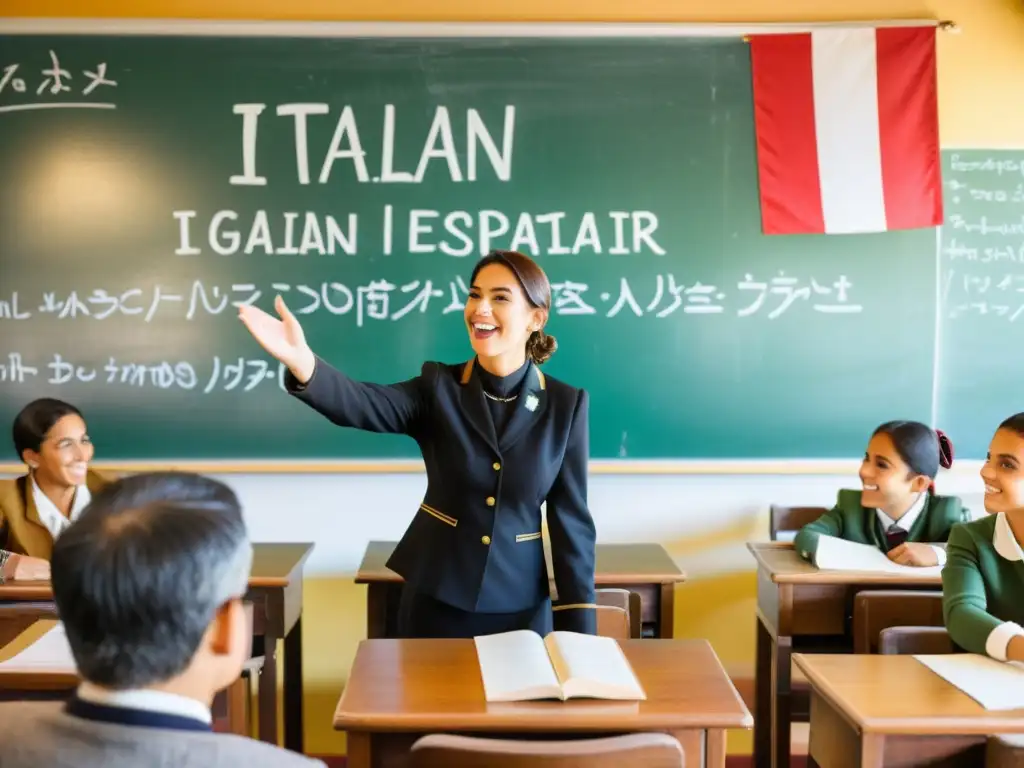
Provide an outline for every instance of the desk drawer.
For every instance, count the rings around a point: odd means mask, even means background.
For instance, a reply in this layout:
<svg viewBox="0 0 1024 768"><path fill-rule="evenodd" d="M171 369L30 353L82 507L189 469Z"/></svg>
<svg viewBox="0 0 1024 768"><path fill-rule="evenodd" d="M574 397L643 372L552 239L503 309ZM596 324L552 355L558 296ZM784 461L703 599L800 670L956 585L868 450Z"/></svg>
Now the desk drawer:
<svg viewBox="0 0 1024 768"><path fill-rule="evenodd" d="M849 586L840 584L804 584L793 586L793 635L842 635L846 633L847 627L848 599Z"/></svg>

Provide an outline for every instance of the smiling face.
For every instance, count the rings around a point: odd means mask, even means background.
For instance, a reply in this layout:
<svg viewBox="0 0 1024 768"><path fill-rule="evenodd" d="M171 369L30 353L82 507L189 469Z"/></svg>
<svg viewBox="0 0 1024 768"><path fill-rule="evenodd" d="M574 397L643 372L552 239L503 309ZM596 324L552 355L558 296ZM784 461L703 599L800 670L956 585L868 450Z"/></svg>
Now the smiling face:
<svg viewBox="0 0 1024 768"><path fill-rule="evenodd" d="M503 264L493 263L480 269L470 288L465 307L465 317L472 347L477 355L483 360L502 360L506 365L497 366L510 372L517 369L525 362L526 342L534 330L538 330L543 326L544 310L536 308L531 305L514 273Z"/></svg>
<svg viewBox="0 0 1024 768"><path fill-rule="evenodd" d="M1012 429L1000 428L996 432L990 443L988 455L980 473L985 485L984 505L987 512L992 514L1016 510L1024 507L1024 438Z"/></svg>
<svg viewBox="0 0 1024 768"><path fill-rule="evenodd" d="M891 517L900 516L912 505L919 493L927 489L931 479L924 475L915 474L900 456L889 434L881 432L871 438L859 472L862 485L862 503L864 507L880 509Z"/></svg>
<svg viewBox="0 0 1024 768"><path fill-rule="evenodd" d="M95 450L87 433L84 420L76 414L69 414L60 418L47 433L38 451L26 450L23 457L30 466L34 466L34 471L40 482L51 484L62 487L76 487L85 483L87 470Z"/></svg>

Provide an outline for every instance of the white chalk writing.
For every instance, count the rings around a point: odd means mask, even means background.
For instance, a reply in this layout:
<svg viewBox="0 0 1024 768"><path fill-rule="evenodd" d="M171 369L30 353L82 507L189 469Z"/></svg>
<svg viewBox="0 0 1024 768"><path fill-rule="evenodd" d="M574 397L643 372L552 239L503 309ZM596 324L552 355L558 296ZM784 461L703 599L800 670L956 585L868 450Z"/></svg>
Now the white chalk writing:
<svg viewBox="0 0 1024 768"><path fill-rule="evenodd" d="M507 105L503 110L500 141L495 138L479 110L470 108L465 111L465 135L456 138L448 107L437 106L423 141L415 170L400 170L395 167L395 141L398 116L395 104L384 104L380 156L371 169L356 114L351 105L345 105L332 116L332 106L326 102L277 104L271 111L280 119L289 119L292 125L296 178L299 184L308 185L312 182L311 170L315 171L316 184L327 184L335 173L351 172L360 183L422 183L434 166L439 167L451 182L476 181L481 177L481 153L485 156L495 177L504 183L511 180L515 123L515 106ZM262 103L239 103L232 106L232 113L241 116L242 172L229 177L230 185L265 186L269 180L259 172L259 124L269 105ZM315 154L316 164L312 166L307 127L311 118L333 120L335 125L330 145Z"/></svg>
<svg viewBox="0 0 1024 768"><path fill-rule="evenodd" d="M982 318L1011 322L1024 322L1024 270L1024 216L1021 211L1024 200L1024 163L1004 153L975 153L968 157L955 152L951 157L945 183L947 215L940 242L941 300L944 313L951 320Z"/></svg>
<svg viewBox="0 0 1024 768"><path fill-rule="evenodd" d="M319 313L352 317L359 328L375 321L399 321L433 312L443 315L463 311L468 290L464 278L458 276L446 279L421 278L398 282L376 277L359 284L346 284L339 281L210 284L198 279L186 284L163 284L114 290L102 287L64 292L44 291L34 313L63 320L79 319L104 320L113 317L130 317L147 324L170 318L194 319L225 314L228 308L264 302L279 293L299 317ZM721 315L730 313L741 318L760 316L773 320L803 304L819 314L858 314L864 307L850 298L853 284L845 274L833 279L799 278L781 273L761 280L748 273L736 282L731 305L728 290L698 278L686 281L674 274L659 274L648 280L620 278L613 285L598 288L575 278L552 283L552 314L569 316L644 317L664 319L674 315ZM35 316L26 297L16 290L8 299L0 299L0 321L25 321Z"/></svg>
<svg viewBox="0 0 1024 768"><path fill-rule="evenodd" d="M284 367L275 361L237 357L213 357L204 365L185 360L129 361L111 356L101 363L83 363L56 352L47 358L28 361L21 352L10 352L0 359L0 384L21 384L33 381L57 386L82 385L109 387L192 390L205 394L224 391L250 392L268 383L284 390Z"/></svg>
<svg viewBox="0 0 1024 768"><path fill-rule="evenodd" d="M116 104L104 101L92 100L119 85L108 73L108 63L101 61L79 71L73 71L61 63L58 52L50 48L45 65L40 64L37 81L30 81L32 68L24 62L0 63L0 113L32 110L55 109L116 109ZM73 97L90 97L84 101Z"/></svg>

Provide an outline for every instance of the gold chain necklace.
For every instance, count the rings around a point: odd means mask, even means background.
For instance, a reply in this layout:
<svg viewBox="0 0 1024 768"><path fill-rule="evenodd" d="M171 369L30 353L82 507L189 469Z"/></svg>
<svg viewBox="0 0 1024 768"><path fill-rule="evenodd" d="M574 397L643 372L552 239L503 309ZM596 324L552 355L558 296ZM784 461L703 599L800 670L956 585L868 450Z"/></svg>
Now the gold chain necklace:
<svg viewBox="0 0 1024 768"><path fill-rule="evenodd" d="M491 394L485 390L483 390L486 397L494 401L508 403L516 400L519 395L515 395L510 397L502 397L496 396Z"/></svg>

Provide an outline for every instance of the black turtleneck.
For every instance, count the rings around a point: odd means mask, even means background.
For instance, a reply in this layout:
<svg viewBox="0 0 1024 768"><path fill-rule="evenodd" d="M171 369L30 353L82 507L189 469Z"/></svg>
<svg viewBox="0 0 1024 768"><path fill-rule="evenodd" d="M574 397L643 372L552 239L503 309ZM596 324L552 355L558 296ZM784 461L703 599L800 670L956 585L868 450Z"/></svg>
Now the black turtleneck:
<svg viewBox="0 0 1024 768"><path fill-rule="evenodd" d="M500 438L509 419L514 410L518 405L518 395L526 374L529 369L529 360L518 369L505 377L500 377L490 373L478 364L476 367L494 427L496 436ZM517 398L510 401L495 400L487 394L502 398Z"/></svg>

